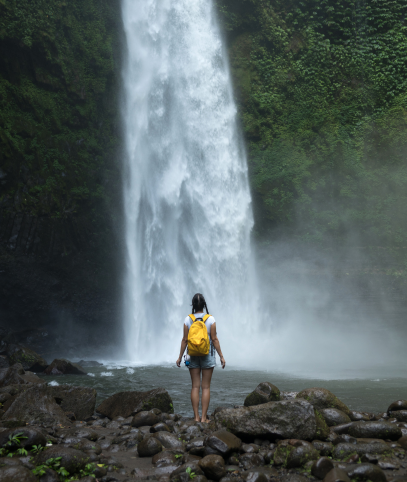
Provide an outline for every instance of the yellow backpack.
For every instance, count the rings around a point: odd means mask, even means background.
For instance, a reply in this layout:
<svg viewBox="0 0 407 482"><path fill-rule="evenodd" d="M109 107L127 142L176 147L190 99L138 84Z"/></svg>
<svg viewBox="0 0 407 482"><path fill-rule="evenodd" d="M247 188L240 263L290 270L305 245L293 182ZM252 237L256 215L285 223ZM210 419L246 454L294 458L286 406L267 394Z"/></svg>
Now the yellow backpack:
<svg viewBox="0 0 407 482"><path fill-rule="evenodd" d="M207 314L202 318L197 318L192 314L188 316L192 319L192 324L189 330L188 337L188 354L191 356L204 356L208 354L210 349L210 343L207 330L205 323L206 321L211 315Z"/></svg>

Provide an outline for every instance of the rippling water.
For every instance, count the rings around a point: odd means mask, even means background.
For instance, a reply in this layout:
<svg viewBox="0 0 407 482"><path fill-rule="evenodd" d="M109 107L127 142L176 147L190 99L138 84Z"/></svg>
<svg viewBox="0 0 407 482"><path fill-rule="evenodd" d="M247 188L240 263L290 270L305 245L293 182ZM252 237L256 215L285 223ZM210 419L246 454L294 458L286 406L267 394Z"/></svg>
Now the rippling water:
<svg viewBox="0 0 407 482"><path fill-rule="evenodd" d="M283 391L296 391L312 387L323 387L330 390L352 409L373 412L385 411L391 402L400 399L407 399L407 381L405 370L387 367L386 373L381 367L374 367L370 371L358 372L356 379L354 373L346 372L340 374L341 378L333 380L289 375L280 372L233 369L229 367L222 371L219 366L214 371L211 388L210 412L219 406L242 405L247 394L251 392L260 382L269 381ZM190 401L190 377L187 369L169 365L159 366L126 367L116 364L105 363L104 367L88 368L89 376L42 376L49 383L65 383L95 388L98 393L98 402L117 392L130 390L143 391L159 387L167 389L173 399L175 412L189 416L193 416ZM393 373L392 377L386 376L389 372Z"/></svg>

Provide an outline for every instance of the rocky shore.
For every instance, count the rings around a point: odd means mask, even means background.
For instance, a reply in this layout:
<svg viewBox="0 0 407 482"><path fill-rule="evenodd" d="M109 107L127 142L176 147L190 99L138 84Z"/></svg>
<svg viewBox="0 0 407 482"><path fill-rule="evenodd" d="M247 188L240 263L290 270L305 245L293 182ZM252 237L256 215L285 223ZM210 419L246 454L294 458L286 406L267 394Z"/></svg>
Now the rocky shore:
<svg viewBox="0 0 407 482"><path fill-rule="evenodd" d="M240 407L218 407L213 411L209 425L175 414L171 397L164 388L141 392L128 391L114 394L97 406L95 389L67 385L49 386L34 371L56 375L65 374L87 375L84 367L64 359L56 359L49 365L36 353L23 347L3 347L1 358L4 368L0 368L0 482L56 482L77 480L106 482L140 480L163 482L297 482L319 481L330 482L370 481L375 482L407 482L407 400L394 401L381 413L367 413L351 410L332 393L323 388L311 388L298 392L282 392L270 382L262 383L250 393Z"/></svg>

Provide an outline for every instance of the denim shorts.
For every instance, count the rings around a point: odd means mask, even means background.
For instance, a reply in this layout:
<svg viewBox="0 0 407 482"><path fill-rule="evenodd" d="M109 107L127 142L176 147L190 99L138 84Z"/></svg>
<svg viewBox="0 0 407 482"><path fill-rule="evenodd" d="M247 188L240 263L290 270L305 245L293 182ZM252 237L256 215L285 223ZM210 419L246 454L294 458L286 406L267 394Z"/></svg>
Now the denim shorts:
<svg viewBox="0 0 407 482"><path fill-rule="evenodd" d="M191 356L190 359L190 363L188 368L194 368L209 369L215 367L216 365L215 351L212 345L211 346L208 355L200 356Z"/></svg>

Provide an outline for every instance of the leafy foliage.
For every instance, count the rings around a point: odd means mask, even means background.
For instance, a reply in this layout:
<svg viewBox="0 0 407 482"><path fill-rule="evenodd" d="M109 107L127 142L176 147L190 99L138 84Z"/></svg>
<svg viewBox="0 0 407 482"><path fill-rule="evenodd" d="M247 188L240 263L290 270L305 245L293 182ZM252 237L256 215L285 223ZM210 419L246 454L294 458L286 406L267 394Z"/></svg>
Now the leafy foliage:
<svg viewBox="0 0 407 482"><path fill-rule="evenodd" d="M407 149L407 59L406 22L407 4L403 1L383 0L379 2L322 0L218 0L217 5L229 36L232 75L235 81L242 125L249 145L249 168L255 203L257 232L268 239L282 232L311 243L322 245L347 242L355 246L378 247L394 251L398 268L405 272L407 265L407 257L404 250L407 244L407 173L406 155Z"/></svg>

